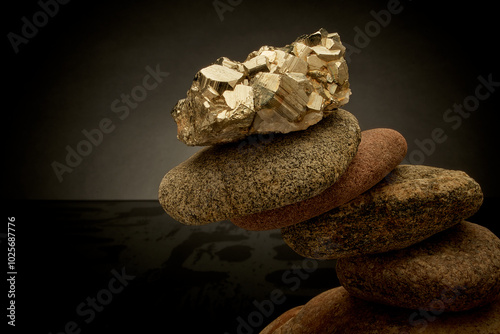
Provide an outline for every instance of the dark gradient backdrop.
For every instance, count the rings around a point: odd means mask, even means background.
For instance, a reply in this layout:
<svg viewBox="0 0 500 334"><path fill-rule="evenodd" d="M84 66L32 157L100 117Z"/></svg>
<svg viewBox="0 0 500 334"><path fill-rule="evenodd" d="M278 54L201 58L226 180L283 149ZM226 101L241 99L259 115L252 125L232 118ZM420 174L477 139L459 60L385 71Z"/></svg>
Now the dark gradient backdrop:
<svg viewBox="0 0 500 334"><path fill-rule="evenodd" d="M212 1L106 1L102 2L72 1L51 10L52 17L37 13L42 9L37 1L11 2L4 9L4 43L7 62L6 92L3 113L7 130L4 140L7 187L5 192L8 199L156 199L159 182L164 174L196 151L177 141L175 124L169 113L178 99L183 98L195 73L222 55L242 62L248 53L264 45L282 46L291 42L299 35L316 31L321 27L340 33L342 40L350 46L350 79L353 95L346 109L358 117L362 129L389 127L399 131L407 138L410 153L419 149L416 140L428 144L423 153L414 153L412 162L465 171L480 183L487 197L495 196L498 179L494 163L497 147L495 137L500 86L477 106L472 103L479 76L498 82L498 20L495 9L487 1L458 2L448 5L405 0L391 10L399 12L389 17L380 15L383 24L375 23L374 13L388 9L388 1L218 1L231 4L220 17ZM50 165L55 161L65 164L68 146L74 149L84 137L83 130L91 131L101 125L109 132L96 139L99 144L81 161L73 160L72 172L63 174L61 183ZM34 36L27 38L15 54L8 33L21 34L26 21L33 23L33 14L39 25L38 32L24 28L25 32ZM465 99L473 110L466 118L445 112ZM442 128L447 139L431 148L428 139L435 128ZM136 94L147 93L137 105L119 101L121 94L129 94L135 89ZM140 89L149 68L163 72L157 81L146 81L151 90ZM367 30L369 40L360 34Z"/></svg>
<svg viewBox="0 0 500 334"><path fill-rule="evenodd" d="M322 291L337 286L333 261L318 262L318 268L300 280L290 273L297 268L305 268L306 262L283 243L278 231L253 233L239 229L227 221L200 227L183 226L166 215L157 201L158 184L165 173L197 151L176 140L176 126L169 113L177 100L184 97L196 72L222 55L240 61L262 45L284 46L301 34L314 32L321 27L339 32L344 43L348 44L350 81L353 94L346 108L358 118L362 129L389 127L402 132L409 144L409 162L463 170L480 183L487 198L478 214L469 219L499 233L496 216L498 176L496 165L498 148L496 137L500 88L497 9L483 1L455 2L450 6L406 0L393 7L389 22L388 1L277 1L215 0L220 4L233 4L220 17L212 1L70 1L63 5L47 7L51 15L43 14L41 6L56 0L10 1L4 5L4 53L6 57L3 104L5 187L6 199L31 199L35 201L7 201L8 217L16 217L16 298L17 326L8 332L60 333L74 320L83 333L153 333L180 328L186 333L236 333L240 320L256 312L255 302L265 301L276 288L283 292L287 299L256 326L255 333L285 310L304 303ZM118 271L136 277L93 318L88 318L90 308L79 309L89 298L103 296ZM81 161L71 157L72 171L63 174L61 183L52 168L53 161L66 165L67 147L89 152ZM452 111L465 101L472 112L461 115ZM480 86L480 78L493 81L489 90ZM98 146L84 147L87 133ZM120 101L133 92L140 101ZM0 241L6 250L6 226ZM21 43L15 51L9 38ZM439 133L439 144L429 138ZM95 129L106 132L100 138ZM150 201L116 201L125 199ZM40 27L32 26L34 18Z"/></svg>

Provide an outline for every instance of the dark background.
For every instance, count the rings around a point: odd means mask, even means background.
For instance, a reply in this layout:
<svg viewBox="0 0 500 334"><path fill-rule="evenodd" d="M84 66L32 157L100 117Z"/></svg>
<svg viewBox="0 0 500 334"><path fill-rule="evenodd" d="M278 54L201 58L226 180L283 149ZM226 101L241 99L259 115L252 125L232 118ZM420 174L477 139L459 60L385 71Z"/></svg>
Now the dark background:
<svg viewBox="0 0 500 334"><path fill-rule="evenodd" d="M263 45L283 46L292 42L297 36L324 28L338 32L350 51L349 72L353 95L345 108L357 117L363 130L378 127L394 128L406 137L410 153L418 149L416 141L426 140L435 128L441 128L449 138L426 157L422 164L465 171L480 183L486 198L482 208L471 220L498 233L494 212L498 202L497 144L496 135L499 92L492 93L456 130L443 120L444 112L475 93L479 75L499 82L498 21L495 8L486 1L460 2L448 6L420 1L401 1L402 11L361 47L356 32L375 20L371 13L387 9L387 1L242 1L220 19L212 1L72 1L62 6L16 55L7 37L9 31L20 35L24 16L30 21L41 6L35 1L10 2L4 6L4 54L7 58L3 112L6 216L17 216L18 330L29 328L58 334L69 320L78 320L84 333L144 331L168 333L181 324L187 333L236 333L238 315L244 317L254 310L253 300L263 301L274 287L283 290L288 299L265 322L287 309L302 304L320 292L338 285L334 270L334 261L322 263L295 292L281 278L284 272L303 263L274 232L258 234L237 230L228 221L197 228L184 227L167 216L157 204L157 191L162 175L200 149L186 146L176 139L176 126L169 113L177 100L184 97L196 72L222 55L243 62L247 54ZM75 314L75 306L107 286L113 271L123 268L137 278L88 326ZM84 138L81 131L95 129L103 118L109 118L116 128L76 167L59 182L52 169L52 161L64 162L67 144L73 148ZM147 67L158 67L169 74L123 121L111 110L110 103L143 82Z"/></svg>
<svg viewBox="0 0 500 334"><path fill-rule="evenodd" d="M241 61L252 51L263 45L282 46L290 43L299 35L316 31L321 27L333 32L339 32L343 42L356 47L356 27L364 32L366 24L375 20L369 12L387 9L387 1L244 1L224 13L221 21L211 1L106 1L102 2L74 1L61 5L57 14L15 54L8 40L4 38L8 63L4 113L6 129L6 197L20 199L156 199L159 182L165 173L194 153L199 148L190 148L176 140L176 126L169 113L177 100L184 97L196 72L222 56ZM451 6L430 4L420 1L401 1L402 12L392 16L390 22L364 48L352 49L349 67L352 96L345 108L357 117L363 130L378 127L388 127L400 131L407 140L410 152L417 148L414 141L427 139L436 127L442 128L449 138L424 160L423 164L465 171L480 183L486 196L495 196L498 180L492 153L497 151L493 139L498 117L498 91L493 94L455 130L442 119L445 111L474 93L480 76L492 75L494 81L499 81L497 37L498 27L494 9L486 1L455 3ZM95 129L103 118L111 119L116 128L70 173L65 173L60 183L50 165L54 160L64 164L67 144L75 149L78 142L85 139L81 131ZM157 66L170 75L122 120L110 108L112 102L141 83L147 68ZM5 35L9 32L20 33L23 15L30 19L41 7L33 2L8 2Z"/></svg>

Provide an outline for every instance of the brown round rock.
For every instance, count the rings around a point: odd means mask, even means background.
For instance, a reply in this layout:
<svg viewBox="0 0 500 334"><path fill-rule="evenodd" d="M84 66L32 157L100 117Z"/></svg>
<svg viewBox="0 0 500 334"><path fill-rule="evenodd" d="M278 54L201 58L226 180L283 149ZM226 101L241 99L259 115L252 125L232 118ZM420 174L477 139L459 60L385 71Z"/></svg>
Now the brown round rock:
<svg viewBox="0 0 500 334"><path fill-rule="evenodd" d="M357 119L347 111L340 109L307 130L286 134L276 134L252 136L239 142L214 146L203 149L184 162L171 170L164 176L159 189L159 201L166 212L175 219L188 225L201 225L234 217L272 209L307 199L322 192L338 180L345 171L356 154L361 135Z"/></svg>
<svg viewBox="0 0 500 334"><path fill-rule="evenodd" d="M435 334L494 334L499 333L500 323L500 300L476 309L458 313L435 313L422 310L413 310L388 306L366 301L353 297L341 286L327 291L313 298L301 308L297 314L286 322L275 327L273 332L263 332L267 334L339 334L353 333L414 334L418 333ZM272 323L267 327L272 327Z"/></svg>
<svg viewBox="0 0 500 334"><path fill-rule="evenodd" d="M260 332L260 334L270 334L275 333L275 331L281 327L291 319L295 317L297 313L301 310L303 306L301 305L300 305L289 310L280 315L280 316L273 321Z"/></svg>
<svg viewBox="0 0 500 334"><path fill-rule="evenodd" d="M464 172L425 166L407 165L399 165L387 177L372 188L349 202L315 218L282 229L282 237L290 247L302 256L320 259L331 259L384 252L404 248L423 240L460 222L475 213L482 203L483 196L479 185Z"/></svg>
<svg viewBox="0 0 500 334"><path fill-rule="evenodd" d="M248 230L265 230L276 229L288 226L313 218L349 201L375 185L401 162L406 154L407 144L403 136L395 130L381 128L363 131L357 153L346 171L337 182L319 195L293 204L271 210L230 219L235 225Z"/></svg>
<svg viewBox="0 0 500 334"><path fill-rule="evenodd" d="M487 304L497 297L500 292L500 239L484 227L468 222L463 222L453 227L415 245L404 249L381 254L345 258L337 260L337 274L342 285L354 296L367 300L395 306L417 309L444 311L462 311Z"/></svg>

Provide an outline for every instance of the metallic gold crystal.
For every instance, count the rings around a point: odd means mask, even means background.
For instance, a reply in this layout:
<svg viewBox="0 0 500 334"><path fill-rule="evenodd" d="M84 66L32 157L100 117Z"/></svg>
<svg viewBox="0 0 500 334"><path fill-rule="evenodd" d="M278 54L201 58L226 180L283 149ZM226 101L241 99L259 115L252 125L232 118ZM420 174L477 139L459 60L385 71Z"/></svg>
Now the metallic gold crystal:
<svg viewBox="0 0 500 334"><path fill-rule="evenodd" d="M243 63L222 57L211 65L202 69L197 73L185 99L180 99L171 113L178 126L177 138L189 145L211 145L239 140L253 133L287 132L304 130L349 101L350 91L348 79L348 69L344 57L345 49L337 33L328 33L324 28L312 34L300 36L294 43L283 47L262 46L259 50L251 52Z"/></svg>
<svg viewBox="0 0 500 334"><path fill-rule="evenodd" d="M211 87L215 89L219 94L230 88L234 88L237 83L243 78L243 74L237 71L231 69L224 66L214 64L200 70L195 80L199 80L200 88Z"/></svg>

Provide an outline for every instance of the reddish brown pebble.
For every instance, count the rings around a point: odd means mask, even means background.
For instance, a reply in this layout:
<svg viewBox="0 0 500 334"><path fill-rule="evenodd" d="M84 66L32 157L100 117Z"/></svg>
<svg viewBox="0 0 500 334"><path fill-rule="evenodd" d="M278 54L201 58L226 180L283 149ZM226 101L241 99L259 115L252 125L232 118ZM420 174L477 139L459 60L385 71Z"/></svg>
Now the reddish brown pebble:
<svg viewBox="0 0 500 334"><path fill-rule="evenodd" d="M361 141L356 155L346 171L337 182L319 195L302 201L278 208L249 215L234 218L230 220L236 225L242 228L255 231L276 229L288 226L313 218L347 202L369 189L381 180L402 161L407 151L407 144L403 136L398 132L392 129L379 128L361 132Z"/></svg>
<svg viewBox="0 0 500 334"><path fill-rule="evenodd" d="M464 311L489 303L500 294L500 239L485 227L467 222L463 222L415 245L401 250L379 254L339 259L337 263L337 274L342 285L355 297L394 306L431 311L438 313L449 311Z"/></svg>
<svg viewBox="0 0 500 334"><path fill-rule="evenodd" d="M297 314L273 332L268 332L264 334L334 334L357 333L412 334L422 333L431 334L494 334L499 333L500 323L500 300L479 308L459 313L449 313L429 312L422 310L415 310L393 307L365 301L351 296L342 286L324 292L313 298L301 308Z"/></svg>
<svg viewBox="0 0 500 334"><path fill-rule="evenodd" d="M287 311L282 314L260 332L260 334L271 334L273 333L291 319L295 317L298 312L302 309L303 305L301 305Z"/></svg>

